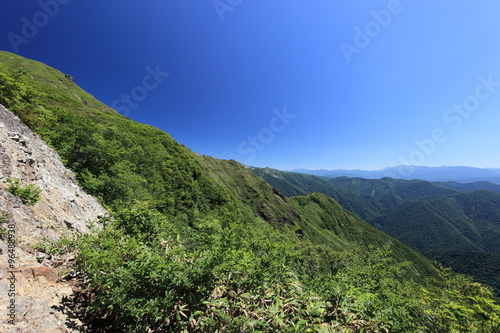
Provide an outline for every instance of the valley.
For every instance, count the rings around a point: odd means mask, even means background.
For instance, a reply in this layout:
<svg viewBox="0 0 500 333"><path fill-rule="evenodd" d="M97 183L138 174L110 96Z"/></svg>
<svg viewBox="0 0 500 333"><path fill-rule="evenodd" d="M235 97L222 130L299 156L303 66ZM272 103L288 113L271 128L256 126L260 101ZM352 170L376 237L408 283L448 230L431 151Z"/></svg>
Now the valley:
<svg viewBox="0 0 500 333"><path fill-rule="evenodd" d="M376 179L352 178L343 177L329 178L280 171L271 169L251 168L254 173L271 184L282 193L291 197L316 192L322 193L335 199L345 208L351 211L378 229L399 240L406 245L432 259L437 260L462 272L467 272L479 280L495 288L497 296L500 290L497 279L498 266L494 259L500 252L500 196L498 192L498 185L487 182L466 183L448 182L432 182L420 180L405 180L388 178ZM483 257L484 261L468 261L469 255Z"/></svg>

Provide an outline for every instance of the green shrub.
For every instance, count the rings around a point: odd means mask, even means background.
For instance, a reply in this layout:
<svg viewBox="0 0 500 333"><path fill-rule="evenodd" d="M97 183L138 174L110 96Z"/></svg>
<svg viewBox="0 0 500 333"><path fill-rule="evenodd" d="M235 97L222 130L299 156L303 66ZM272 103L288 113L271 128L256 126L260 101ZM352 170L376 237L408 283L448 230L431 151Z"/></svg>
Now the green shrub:
<svg viewBox="0 0 500 333"><path fill-rule="evenodd" d="M4 226L9 220L11 216L11 215L9 212L5 211L0 211L0 240L6 233L7 235L8 231Z"/></svg>
<svg viewBox="0 0 500 333"><path fill-rule="evenodd" d="M22 187L19 179L11 178L7 178L7 182L10 186L6 189L15 196L20 198L24 204L28 206L33 205L41 199L40 194L42 190L38 187L32 184L27 185L26 187Z"/></svg>
<svg viewBox="0 0 500 333"><path fill-rule="evenodd" d="M76 249L76 240L72 237L63 236L59 240L55 241L48 238L44 238L39 242L33 246L34 249L47 254L60 255L72 252Z"/></svg>

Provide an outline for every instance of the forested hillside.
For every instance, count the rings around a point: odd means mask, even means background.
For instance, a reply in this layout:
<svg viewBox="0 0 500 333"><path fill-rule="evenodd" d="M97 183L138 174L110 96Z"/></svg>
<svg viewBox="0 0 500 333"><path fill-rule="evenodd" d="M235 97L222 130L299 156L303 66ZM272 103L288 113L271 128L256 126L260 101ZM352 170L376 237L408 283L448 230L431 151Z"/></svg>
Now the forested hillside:
<svg viewBox="0 0 500 333"><path fill-rule="evenodd" d="M459 272L472 275L480 281L494 287L497 294L500 293L497 279L498 265L493 254L499 253L500 235L500 195L489 190L496 190L498 185L487 182L467 183L458 183L454 182L436 183L419 180L399 180L390 178L376 179L349 178L345 177L329 178L286 172L271 169L251 168L257 175L271 184L284 194L290 196L318 191L334 198L345 208L355 213L374 226L401 241L405 244L429 257L455 269ZM482 260L476 262L469 260L469 254L473 257L481 256Z"/></svg>
<svg viewBox="0 0 500 333"><path fill-rule="evenodd" d="M389 178L377 179L349 178L345 177L327 178L290 172L286 172L267 168L259 168L251 167L253 172L287 196L303 195L315 192L319 192L334 198L345 208L353 212L367 221L378 216L389 209L409 201L432 198L436 198L456 193L458 190L444 187L430 182L419 180L401 180Z"/></svg>
<svg viewBox="0 0 500 333"><path fill-rule="evenodd" d="M500 301L500 254L496 253L476 252L452 251L427 252L427 257L437 261L448 267L453 267L453 270L459 273L473 276L477 281L488 285L494 288L497 302Z"/></svg>
<svg viewBox="0 0 500 333"><path fill-rule="evenodd" d="M239 163L197 155L160 130L123 117L79 88L69 76L47 66L6 52L0 52L0 102L15 113L61 155L64 163L74 171L81 186L89 193L97 197L112 213L112 218L102 220L103 228L98 234L82 236L74 242L78 269L86 275L85 294L91 306L82 315L93 331L120 332L307 332L438 332L461 331L495 332L500 329L500 307L493 302L491 291L468 278L438 267L398 241L377 230L324 195L316 194L288 199Z"/></svg>
<svg viewBox="0 0 500 333"><path fill-rule="evenodd" d="M495 253L500 253L500 194L483 190L464 192L438 199L414 201L403 204L372 220L371 223L387 233L398 238L411 247L423 253L433 251L473 251Z"/></svg>
<svg viewBox="0 0 500 333"><path fill-rule="evenodd" d="M467 183L449 182L437 182L437 184L442 186L445 187L462 191L479 190L479 189L492 191L495 192L500 193L500 185L484 181L480 182Z"/></svg>

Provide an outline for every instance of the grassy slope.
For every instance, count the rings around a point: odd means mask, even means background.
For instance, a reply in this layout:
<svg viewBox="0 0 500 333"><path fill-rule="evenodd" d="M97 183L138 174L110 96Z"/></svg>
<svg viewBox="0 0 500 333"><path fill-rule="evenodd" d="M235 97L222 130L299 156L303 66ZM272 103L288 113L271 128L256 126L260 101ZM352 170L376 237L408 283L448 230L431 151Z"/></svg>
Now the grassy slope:
<svg viewBox="0 0 500 333"><path fill-rule="evenodd" d="M419 272L434 272L432 265L414 252L383 233L378 233L367 224L346 211L333 201L317 195L294 199L292 203L238 162L226 161L198 155L176 142L167 134L153 127L134 122L120 115L84 92L62 73L38 62L29 60L4 52L0 52L0 61L10 70L22 68L30 72L30 78L26 81L30 88L38 94L41 107L38 116L43 124L36 131L62 155L63 159L76 173L81 185L89 192L98 196L111 207L125 206L133 199L148 199L154 202L157 208L169 215L180 217L190 221L197 217L224 209L245 211L250 216L256 216L276 226L290 226L297 229L297 234L302 234L318 243L326 244L335 249L345 248L355 243L368 251L370 245L392 243L396 257L400 260L412 258ZM322 215L322 222L317 219L318 213Z"/></svg>
<svg viewBox="0 0 500 333"><path fill-rule="evenodd" d="M71 106L72 111L84 113L91 116L107 114L115 116L120 114L118 113L83 90L75 83L58 70L37 61L29 60L8 52L0 51L0 62L4 64L10 70L24 69L29 73L29 77L40 84L33 88L37 91L46 94L45 98L50 105L67 107Z"/></svg>

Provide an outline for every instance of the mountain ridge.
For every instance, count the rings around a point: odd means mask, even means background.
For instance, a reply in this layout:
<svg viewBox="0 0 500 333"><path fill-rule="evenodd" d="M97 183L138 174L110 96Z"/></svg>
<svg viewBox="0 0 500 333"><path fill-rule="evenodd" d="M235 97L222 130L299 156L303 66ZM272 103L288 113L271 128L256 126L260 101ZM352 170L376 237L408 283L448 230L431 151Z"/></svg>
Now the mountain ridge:
<svg viewBox="0 0 500 333"><path fill-rule="evenodd" d="M491 263L498 251L496 244L500 244L500 212L496 206L500 206L498 185L487 182L466 183L450 182L430 182L422 180L408 180L388 178L376 179L352 178L345 177L329 178L281 171L268 168L250 168L257 175L271 184L287 197L317 191L335 198L345 208L353 212L371 224L401 241L407 245L435 260L442 260L447 264L451 264L461 272L468 272L483 282L488 283L496 288L496 292L500 296L500 285L497 280L491 277L497 269L497 265L491 265L491 271L484 267L476 268L467 258L466 253L484 253L484 262ZM444 255L453 252L452 256ZM458 258L463 258L462 264Z"/></svg>
<svg viewBox="0 0 500 333"><path fill-rule="evenodd" d="M479 168L463 166L446 166L436 167L414 166L401 165L394 167L390 167L378 170L343 170L345 169L331 170L322 169L320 170L300 169L288 170L288 171L332 178L344 176L353 178L356 177L370 179L378 179L386 177L409 180L416 179L445 182L452 181L463 183L467 183L483 181L491 182L496 184L500 184L500 169L494 168Z"/></svg>

